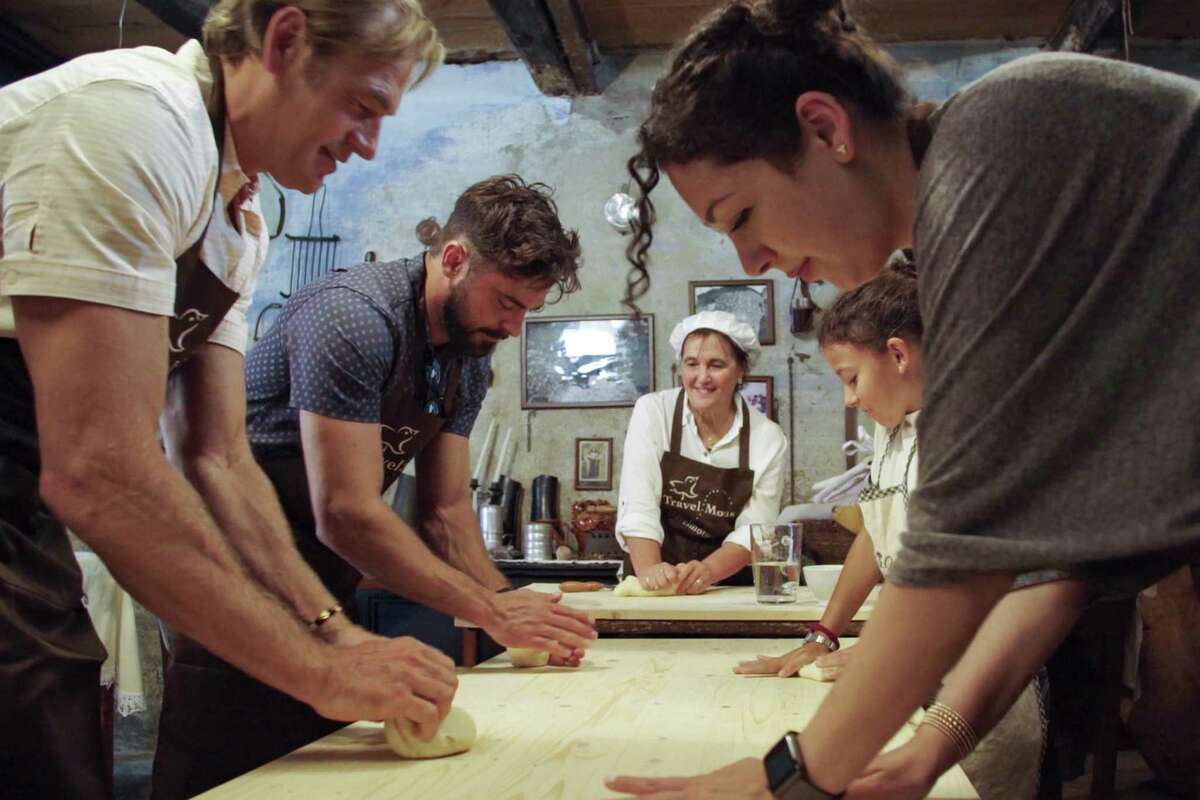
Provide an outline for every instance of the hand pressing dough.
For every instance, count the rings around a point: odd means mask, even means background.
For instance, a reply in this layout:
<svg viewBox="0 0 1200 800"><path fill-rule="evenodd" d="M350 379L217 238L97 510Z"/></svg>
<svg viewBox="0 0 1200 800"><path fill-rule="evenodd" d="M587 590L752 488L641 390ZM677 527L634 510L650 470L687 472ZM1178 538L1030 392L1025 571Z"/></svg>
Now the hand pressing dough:
<svg viewBox="0 0 1200 800"><path fill-rule="evenodd" d="M636 576L627 576L613 591L613 596L628 597L654 597L673 596L677 594L673 586L664 589L648 590L643 587Z"/></svg>
<svg viewBox="0 0 1200 800"><path fill-rule="evenodd" d="M403 758L414 759L438 758L464 752L470 749L477 737L476 726L471 716L465 711L458 708L451 708L432 740L427 742L419 740L415 735L412 723L408 719L387 720L384 727L386 740L395 753Z"/></svg>
<svg viewBox="0 0 1200 800"><path fill-rule="evenodd" d="M837 673L839 672L839 668L835 667L824 668L817 665L814 661L802 667L798 673L799 677L822 682L830 682L836 680Z"/></svg>
<svg viewBox="0 0 1200 800"><path fill-rule="evenodd" d="M550 656L548 652L530 648L507 648L513 667L522 668L542 667L548 665Z"/></svg>

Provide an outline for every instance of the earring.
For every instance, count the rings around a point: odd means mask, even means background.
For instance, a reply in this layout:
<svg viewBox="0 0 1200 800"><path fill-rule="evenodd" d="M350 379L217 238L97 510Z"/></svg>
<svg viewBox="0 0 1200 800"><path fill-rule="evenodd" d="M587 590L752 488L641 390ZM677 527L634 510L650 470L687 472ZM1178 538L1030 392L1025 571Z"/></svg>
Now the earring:
<svg viewBox="0 0 1200 800"><path fill-rule="evenodd" d="M835 151L840 155L847 155L848 151L847 147L845 143L840 143L835 147Z"/></svg>

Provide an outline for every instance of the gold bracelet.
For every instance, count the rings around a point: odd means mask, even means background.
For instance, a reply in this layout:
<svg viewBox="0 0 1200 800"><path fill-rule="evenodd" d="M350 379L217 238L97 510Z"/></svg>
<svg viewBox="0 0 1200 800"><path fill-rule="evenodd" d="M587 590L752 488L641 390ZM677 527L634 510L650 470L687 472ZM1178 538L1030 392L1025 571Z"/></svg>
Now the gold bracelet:
<svg viewBox="0 0 1200 800"><path fill-rule="evenodd" d="M334 616L342 612L343 607L339 604L326 609L321 612L311 621L307 624L309 629L315 631L321 626Z"/></svg>
<svg viewBox="0 0 1200 800"><path fill-rule="evenodd" d="M958 712L944 703L936 702L926 710L923 724L927 723L952 740L957 747L959 760L963 759L973 751L978 744L978 737L972 725Z"/></svg>

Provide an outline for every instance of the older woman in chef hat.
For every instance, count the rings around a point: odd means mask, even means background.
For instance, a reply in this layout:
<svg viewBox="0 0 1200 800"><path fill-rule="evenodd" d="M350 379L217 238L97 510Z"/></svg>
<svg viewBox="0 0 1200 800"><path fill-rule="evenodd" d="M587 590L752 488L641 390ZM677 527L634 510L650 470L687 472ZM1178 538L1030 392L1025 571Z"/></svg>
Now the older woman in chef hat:
<svg viewBox="0 0 1200 800"><path fill-rule="evenodd" d="M785 472L786 439L779 426L740 397L739 388L761 349L754 329L728 312L706 311L685 318L671 333L670 342L678 361L683 386L645 395L635 405L624 446L616 536L626 553L625 574L635 574L645 589L675 588L678 593L698 594L720 580L750 585L750 524L774 523L779 512Z"/></svg>

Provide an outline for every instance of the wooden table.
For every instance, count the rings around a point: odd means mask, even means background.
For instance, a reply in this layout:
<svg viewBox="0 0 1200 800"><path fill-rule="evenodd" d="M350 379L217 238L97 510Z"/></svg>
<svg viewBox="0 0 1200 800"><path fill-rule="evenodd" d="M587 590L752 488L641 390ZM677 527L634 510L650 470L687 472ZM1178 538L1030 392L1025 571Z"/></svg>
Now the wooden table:
<svg viewBox="0 0 1200 800"><path fill-rule="evenodd" d="M807 586L799 586L797 602L788 604L761 604L756 601L753 587L715 586L702 595L649 598L615 597L610 590L563 594L563 603L588 611L596 621L597 630L602 635L749 637L801 637L808 633L808 623L819 621L825 609ZM462 629L462 656L464 666L473 666L478 660L478 628L465 620L455 618L455 625ZM876 590L854 617L843 635L857 636L873 607ZM557 584L534 583L524 588L549 593L558 592Z"/></svg>
<svg viewBox="0 0 1200 800"><path fill-rule="evenodd" d="M605 775L685 775L705 771L747 756L761 756L788 728L802 728L832 686L801 679L736 676L731 671L735 662L761 652L780 653L794 644L791 640L607 639L598 642L579 669L548 668L517 671L504 655L461 673L456 705L471 712L480 736L470 753L433 761L402 761L390 753L379 723L360 722L201 795L226 800L270 798L551 798L560 799L612 797L602 784ZM931 798L978 798L961 768L955 767L940 779ZM897 743L912 735L908 726L898 734Z"/></svg>

